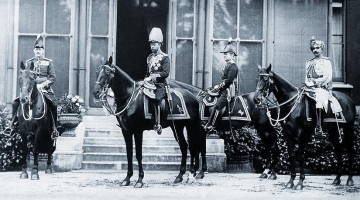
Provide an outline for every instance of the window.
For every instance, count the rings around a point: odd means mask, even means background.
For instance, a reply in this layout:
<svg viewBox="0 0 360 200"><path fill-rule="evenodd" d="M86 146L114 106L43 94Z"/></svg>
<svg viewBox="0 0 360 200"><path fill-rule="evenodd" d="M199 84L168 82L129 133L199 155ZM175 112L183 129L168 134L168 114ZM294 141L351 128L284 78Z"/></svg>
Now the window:
<svg viewBox="0 0 360 200"><path fill-rule="evenodd" d="M61 0L57 1L47 0L19 0L16 6L19 22L17 27L15 27L15 36L17 36L15 52L16 52L17 67L21 62L34 57L33 46L37 35L40 34L44 37L45 57L52 59L55 67L55 71L57 75L57 80L53 87L56 94L60 95L65 92L69 92L69 67L73 65L72 61L73 41L74 9L75 1L71 0Z"/></svg>
<svg viewBox="0 0 360 200"><path fill-rule="evenodd" d="M331 59L333 67L333 82L345 82L344 75L344 38L344 5L343 0L333 0L330 4L330 10L329 15L330 13L329 21L330 19L329 34L329 44L328 48L329 56Z"/></svg>
<svg viewBox="0 0 360 200"><path fill-rule="evenodd" d="M257 66L263 64L264 42L264 37L263 39L265 25L264 20L264 1L254 0L229 0L225 1L221 0L214 0L213 9L214 7L212 28L213 32L211 40L213 41L212 62L212 85L220 83L222 67L225 63L223 56L220 52L224 49L228 41L229 37L233 38L232 42L237 48L237 56L235 61L239 68L239 75L238 80L241 81L239 91L242 93L252 92L255 87L255 78L257 75Z"/></svg>

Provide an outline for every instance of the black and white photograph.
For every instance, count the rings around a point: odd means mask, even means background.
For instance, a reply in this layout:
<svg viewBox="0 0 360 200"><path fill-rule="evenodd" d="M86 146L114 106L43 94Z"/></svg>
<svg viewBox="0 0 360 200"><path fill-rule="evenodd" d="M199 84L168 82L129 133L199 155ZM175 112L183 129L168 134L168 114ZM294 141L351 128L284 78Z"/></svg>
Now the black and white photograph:
<svg viewBox="0 0 360 200"><path fill-rule="evenodd" d="M360 0L0 0L0 199L8 200L137 199L159 200L164 199L230 199L316 199L355 200L360 196Z"/></svg>

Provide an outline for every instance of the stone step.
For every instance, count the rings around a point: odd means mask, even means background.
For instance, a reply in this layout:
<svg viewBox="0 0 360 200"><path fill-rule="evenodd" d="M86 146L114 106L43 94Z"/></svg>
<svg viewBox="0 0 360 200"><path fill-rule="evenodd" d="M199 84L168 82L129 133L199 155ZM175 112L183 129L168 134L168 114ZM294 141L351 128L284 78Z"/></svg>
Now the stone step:
<svg viewBox="0 0 360 200"><path fill-rule="evenodd" d="M125 140L121 137L84 137L83 145L125 145ZM178 144L175 138L143 138L143 146L178 146ZM133 142L134 144L134 139Z"/></svg>
<svg viewBox="0 0 360 200"><path fill-rule="evenodd" d="M97 152L100 153L109 153L126 152L126 146L124 145L83 145L83 149L84 153L93 153ZM168 146L170 145L164 146L147 146L143 145L142 151L145 153L179 153L181 152L179 146ZM133 148L135 152L135 144L133 147Z"/></svg>
<svg viewBox="0 0 360 200"><path fill-rule="evenodd" d="M95 129L91 128L86 128L85 134L84 137L119 137L123 138L122 132L120 128L114 129L109 128L105 126L103 128L99 128ZM143 138L174 138L174 135L170 127L165 129L164 128L161 135L159 135L154 131L144 131L143 134Z"/></svg>
<svg viewBox="0 0 360 200"><path fill-rule="evenodd" d="M95 162L89 161L85 161L83 162L82 163L82 170L126 170L128 169L128 165L126 161L124 162L109 161ZM143 162L143 169L146 171L154 170L169 171L176 171L180 169L180 162ZM138 164L137 162L133 162L133 168L134 170L138 170ZM190 168L189 164L187 164L187 170L191 169Z"/></svg>
<svg viewBox="0 0 360 200"><path fill-rule="evenodd" d="M102 153L97 152L93 153L83 153L83 161L127 161L127 157L125 152L123 153ZM176 154L166 153L156 153L158 154L150 153L143 153L142 156L143 162L181 162L181 156L180 152ZM136 160L135 151L134 152L133 160ZM189 154L188 153L188 158L190 158Z"/></svg>

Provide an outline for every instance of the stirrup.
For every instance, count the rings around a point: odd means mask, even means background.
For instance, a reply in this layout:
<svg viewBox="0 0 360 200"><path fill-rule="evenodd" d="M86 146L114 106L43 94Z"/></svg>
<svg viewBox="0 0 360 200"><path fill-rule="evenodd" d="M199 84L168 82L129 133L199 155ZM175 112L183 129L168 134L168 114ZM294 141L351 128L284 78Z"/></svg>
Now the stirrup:
<svg viewBox="0 0 360 200"><path fill-rule="evenodd" d="M324 134L323 133L322 128L320 125L317 125L315 129L315 134L320 135Z"/></svg>
<svg viewBox="0 0 360 200"><path fill-rule="evenodd" d="M51 139L54 140L55 140L59 137L59 133L58 130L54 129L52 133Z"/></svg>
<svg viewBox="0 0 360 200"><path fill-rule="evenodd" d="M162 131L162 126L160 124L156 124L155 126L154 124L154 131L157 132L158 135L161 135Z"/></svg>

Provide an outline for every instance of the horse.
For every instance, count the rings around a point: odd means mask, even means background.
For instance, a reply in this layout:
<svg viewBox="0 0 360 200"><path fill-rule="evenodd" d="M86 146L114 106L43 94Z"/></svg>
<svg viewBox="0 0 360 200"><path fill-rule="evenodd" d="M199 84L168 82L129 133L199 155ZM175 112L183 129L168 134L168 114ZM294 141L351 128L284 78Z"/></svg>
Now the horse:
<svg viewBox="0 0 360 200"><path fill-rule="evenodd" d="M264 68L258 67L259 73L257 79L257 83L254 98L254 102L260 104L262 98L266 97L272 92L279 102L278 107L280 111L275 119L270 118L273 123L281 123L283 130L283 134L287 143L290 162L290 179L286 185L286 188L293 188L297 190L302 190L305 177L304 166L304 159L305 149L310 139L311 135L315 133L316 120L309 121L308 118L316 119L315 106L315 101L309 98L305 95L306 87L300 89L296 87L280 75L271 70L272 66L270 65ZM347 186L354 186L352 168L354 157L354 151L353 144L354 136L355 106L350 97L341 92L336 91L332 91L332 95L339 101L345 121L343 123L339 123L335 115L329 109L328 113L323 112L327 117L331 117L337 120L330 122L322 122L323 131L329 133L329 138L335 149L337 161L337 175L333 182L334 185L339 185L341 182L340 178L342 174L342 163L343 147L347 148L350 169L348 175ZM298 184L294 187L294 180L296 176L295 165L295 157L294 148L298 147L298 156L300 171L300 178ZM343 129L343 135L339 130Z"/></svg>
<svg viewBox="0 0 360 200"><path fill-rule="evenodd" d="M277 172L278 156L280 152L274 147L276 143L277 139L277 134L278 128L271 125L269 120L266 116L267 111L264 107L255 105L253 100L254 92L249 93L240 95L234 98L241 98L243 99L249 115L250 120L219 120L216 130L220 132L228 131L232 131L233 128L238 129L248 125L253 125L260 137L260 138L264 145L266 158L265 168L259 178L262 179L277 180ZM171 83L177 87L180 87L188 90L197 95L197 97L202 103L202 99L207 95L207 90L203 90L195 86L173 80ZM272 99L266 99L266 103L272 105L276 104L276 100ZM270 112L272 113L276 112L276 109L271 109ZM228 117L226 110L224 113L224 117ZM208 121L202 120L202 124L204 124ZM270 176L267 174L270 173Z"/></svg>
<svg viewBox="0 0 360 200"><path fill-rule="evenodd" d="M39 153L47 153L47 164L45 172L47 174L52 173L51 160L52 155L55 150L55 142L52 137L52 131L53 121L50 109L46 102L44 95L38 87L35 81L36 75L34 71L34 62L29 66L25 66L23 62L21 62L20 67L21 67L18 80L20 95L19 99L20 101L20 105L17 112L19 129L22 140L22 171L20 175L21 179L28 179L27 166L27 156L32 147L33 161L33 167L31 173L31 180L39 180L38 169L38 157Z"/></svg>
<svg viewBox="0 0 360 200"><path fill-rule="evenodd" d="M142 92L142 82L135 82L131 77L118 67L112 64L112 56L109 60L98 68L96 82L92 93L95 99L100 100L110 87L112 89L117 107L115 115L121 129L125 141L126 147L128 166L127 175L125 179L121 182L121 186L126 186L130 185L130 179L133 174L133 164L132 160L133 152L133 143L132 136L134 136L136 152L136 158L138 162L139 170L139 177L134 186L140 189L143 185L144 171L142 165L142 143L144 130L152 130L155 123L154 119L147 119L144 113L146 104L144 96L144 92ZM189 117L186 119L161 120L162 127L171 127L175 138L179 144L182 156L179 175L175 178L174 183L179 183L183 181L183 176L186 171L187 148L189 148L191 158L190 167L191 173L195 176L196 172L199 168L199 155L200 149L206 148L206 136L200 124L198 111L199 107L196 96L184 89L180 88L176 88L173 92L178 91L183 97ZM202 168L196 178L203 178L207 168L206 159L203 157ZM188 144L182 130L186 127L188 139ZM167 103L164 110L169 110ZM169 112L164 111L162 115L163 116ZM149 113L151 111L149 105Z"/></svg>

